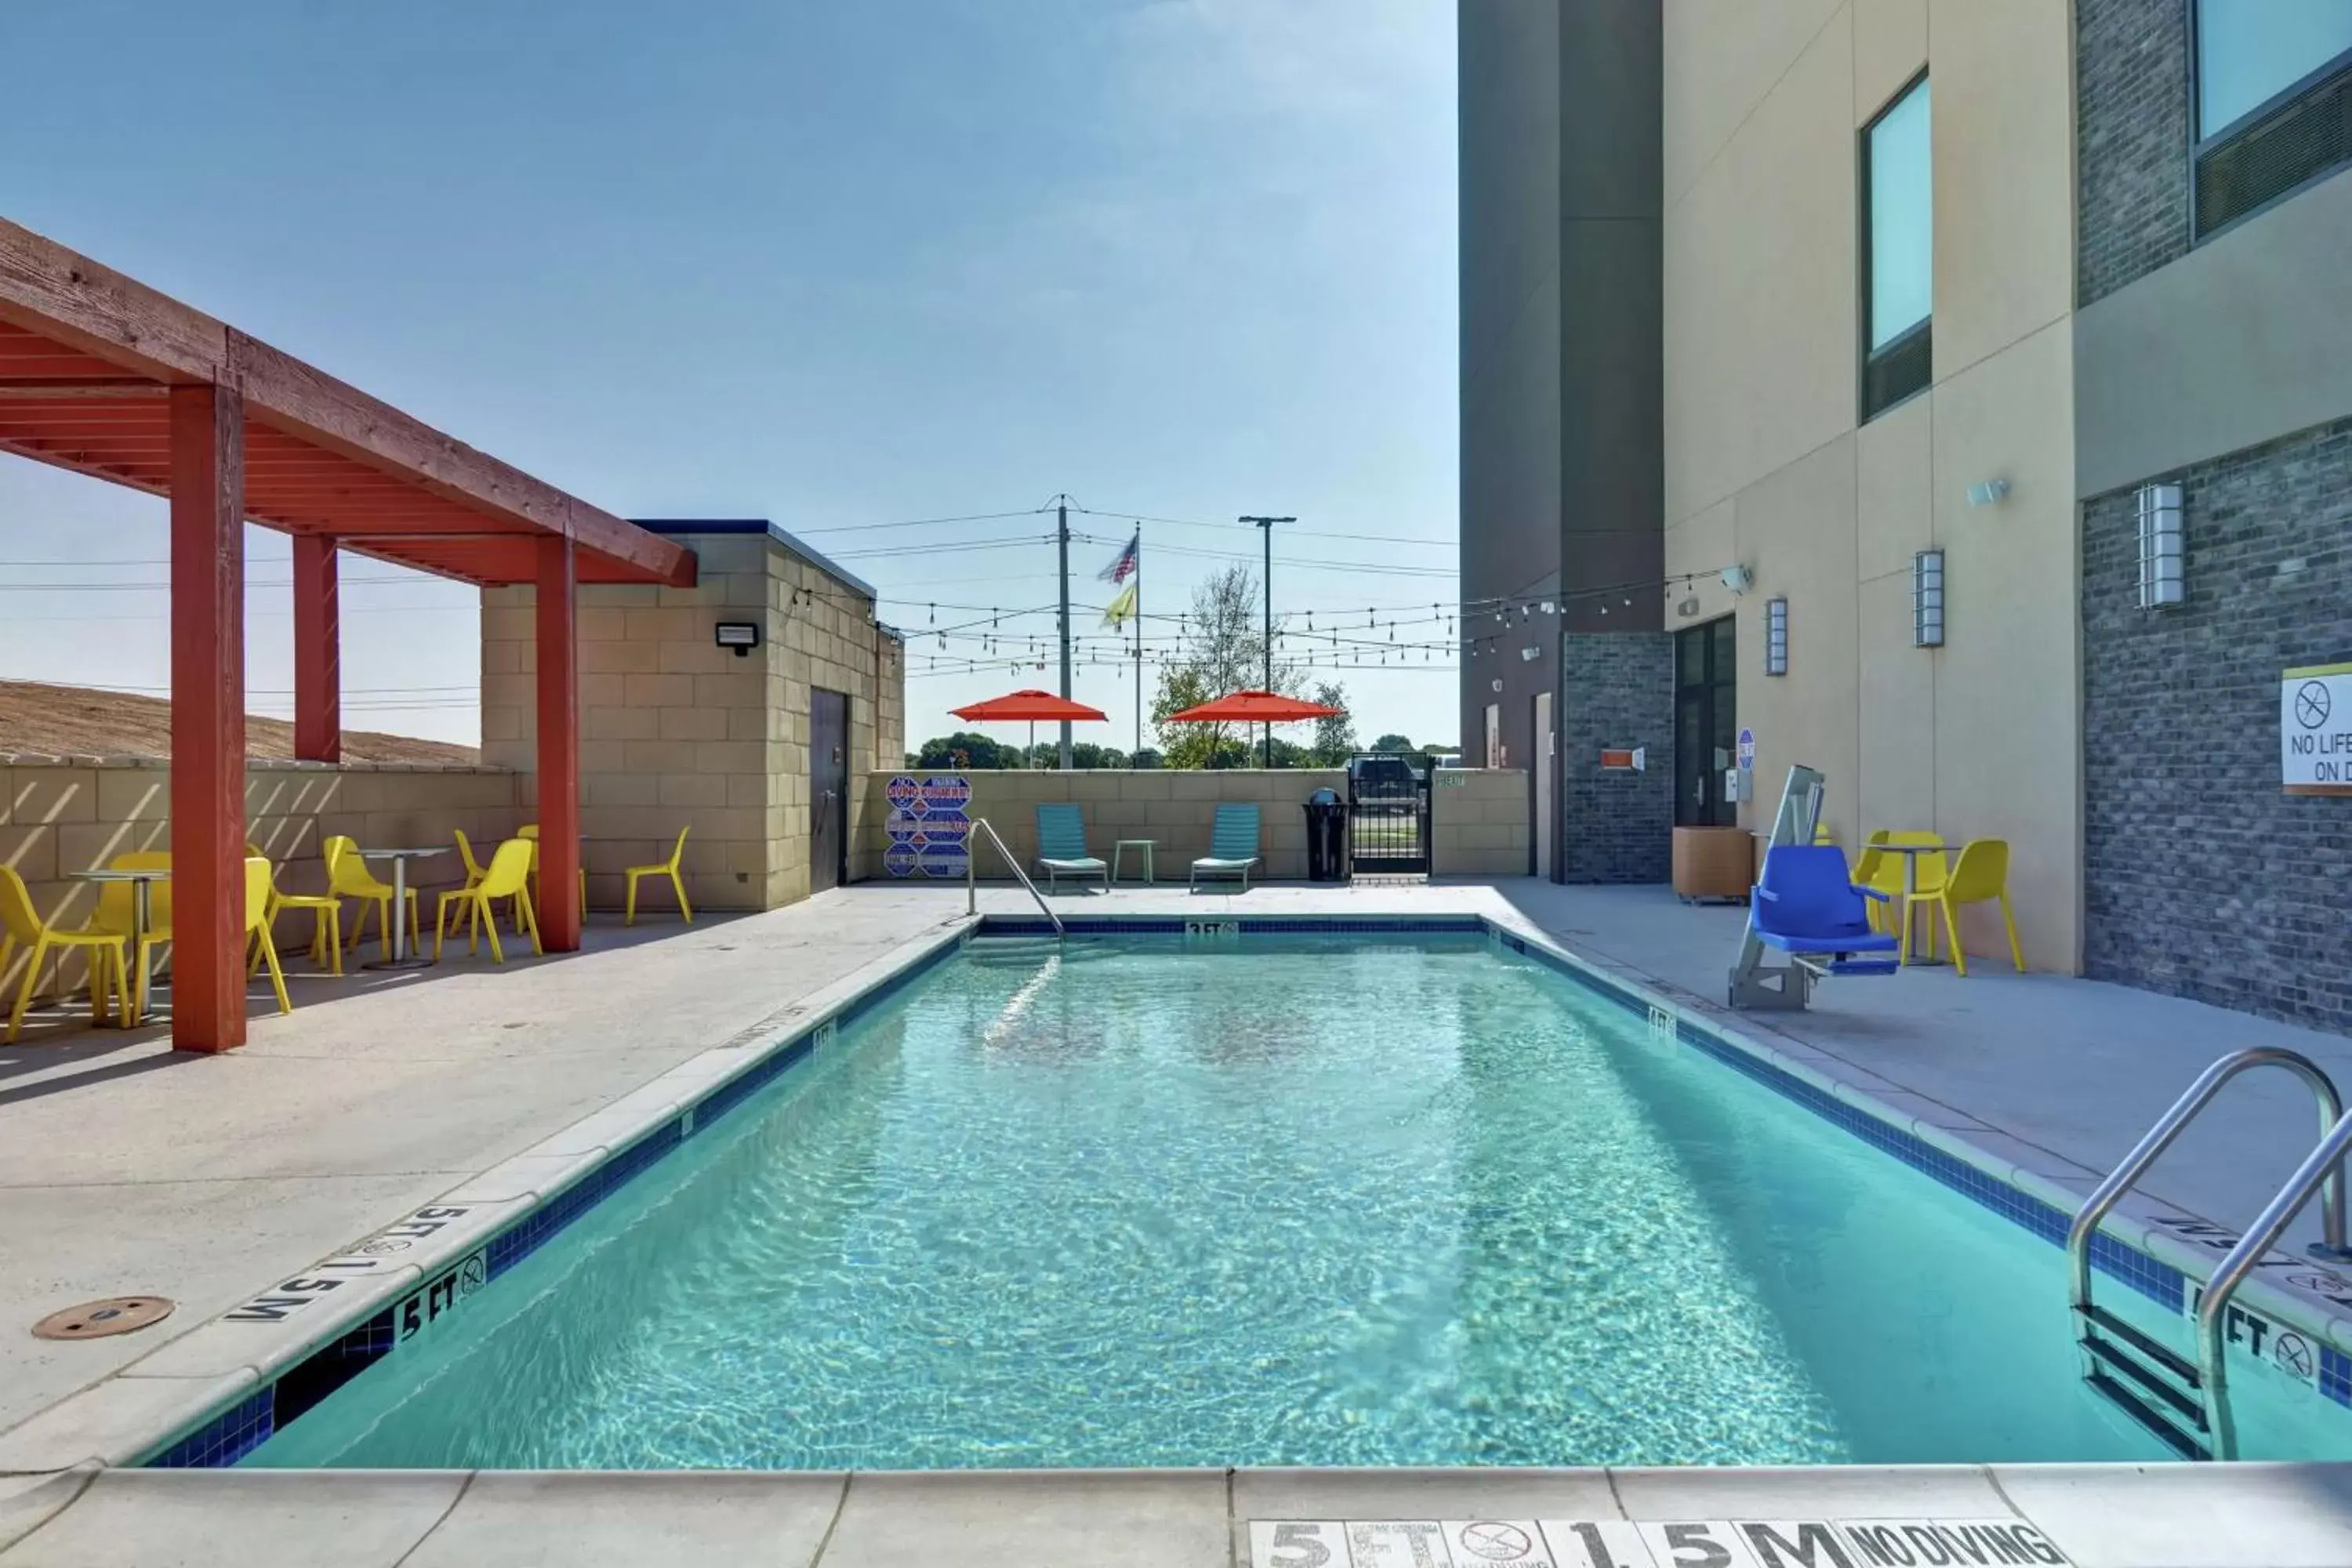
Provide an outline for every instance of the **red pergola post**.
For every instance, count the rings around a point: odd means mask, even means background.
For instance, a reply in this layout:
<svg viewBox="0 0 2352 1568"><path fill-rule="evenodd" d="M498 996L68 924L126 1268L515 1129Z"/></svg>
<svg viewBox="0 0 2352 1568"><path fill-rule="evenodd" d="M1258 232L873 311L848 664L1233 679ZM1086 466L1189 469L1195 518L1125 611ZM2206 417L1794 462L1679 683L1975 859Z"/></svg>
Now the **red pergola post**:
<svg viewBox="0 0 2352 1568"><path fill-rule="evenodd" d="M331 536L299 532L292 539L295 708L294 743L296 759L332 763L340 762L340 650L337 544Z"/></svg>
<svg viewBox="0 0 2352 1568"><path fill-rule="evenodd" d="M575 616L576 566L573 539L569 535L542 537L538 543L536 591L536 755L540 837L539 921L543 945L551 952L574 952L581 946L577 678Z"/></svg>
<svg viewBox="0 0 2352 1568"><path fill-rule="evenodd" d="M239 386L173 385L169 390L172 766L173 1041L175 1048L212 1052L241 1046L246 1038L244 941L245 750L243 642L245 427L243 395Z"/></svg>

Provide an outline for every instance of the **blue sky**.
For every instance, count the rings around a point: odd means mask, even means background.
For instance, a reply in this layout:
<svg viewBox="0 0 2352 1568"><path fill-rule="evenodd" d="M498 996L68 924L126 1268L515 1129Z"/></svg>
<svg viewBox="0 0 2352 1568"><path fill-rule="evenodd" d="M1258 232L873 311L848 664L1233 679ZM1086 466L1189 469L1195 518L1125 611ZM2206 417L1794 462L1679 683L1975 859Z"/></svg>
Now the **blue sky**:
<svg viewBox="0 0 2352 1568"><path fill-rule="evenodd" d="M1105 512L1073 526L1123 543L1135 513L1229 526L1145 525L1146 610L1174 610L1221 558L1182 551L1256 552L1238 512L1297 514L1276 551L1276 610L1404 623L1397 642L1444 635L1426 606L1455 597L1454 6L1446 0L701 0L690 5L301 1L16 0L0 8L0 51L16 65L0 108L0 214L204 308L506 459L622 514L771 516L882 588L884 618L912 633L909 735L954 728L945 710L1056 672L926 673L979 650L919 635L975 617L950 604L1029 610L1054 598L1047 517L862 531L876 523L1038 507L1059 490ZM26 584L161 583L163 507L133 492L0 457L0 675L160 689L167 674L163 594L137 588L26 590ZM477 627L470 589L346 560L346 724L472 741ZM1406 666L1343 670L1362 733L1454 734L1456 690L1444 652ZM284 540L250 530L250 706L282 714L290 682ZM1080 668L1077 693L1114 714L1101 738L1128 745L1132 686L1112 667ZM1113 545L1074 547L1079 602L1102 602L1093 574ZM1018 647L1053 629L1042 614L1003 626Z"/></svg>

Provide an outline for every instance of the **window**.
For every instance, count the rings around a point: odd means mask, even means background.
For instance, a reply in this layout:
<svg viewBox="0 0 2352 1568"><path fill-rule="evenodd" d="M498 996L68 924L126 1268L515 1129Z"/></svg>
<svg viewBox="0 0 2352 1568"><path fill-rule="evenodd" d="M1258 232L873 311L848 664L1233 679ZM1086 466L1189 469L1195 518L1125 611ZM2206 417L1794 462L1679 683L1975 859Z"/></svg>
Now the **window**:
<svg viewBox="0 0 2352 1568"><path fill-rule="evenodd" d="M2196 79L2195 223L2202 237L2352 161L2352 0L2199 0L2196 9Z"/></svg>
<svg viewBox="0 0 2352 1568"><path fill-rule="evenodd" d="M1932 373L1932 184L1929 84L1924 76L1895 99L1862 133L1863 303L1865 348L1862 378L1862 416L1864 421L1928 385Z"/></svg>
<svg viewBox="0 0 2352 1568"><path fill-rule="evenodd" d="M1723 774L1736 761L1737 732L1735 618L1727 616L1675 633L1675 825L1679 826L1735 826L1738 807L1723 795Z"/></svg>

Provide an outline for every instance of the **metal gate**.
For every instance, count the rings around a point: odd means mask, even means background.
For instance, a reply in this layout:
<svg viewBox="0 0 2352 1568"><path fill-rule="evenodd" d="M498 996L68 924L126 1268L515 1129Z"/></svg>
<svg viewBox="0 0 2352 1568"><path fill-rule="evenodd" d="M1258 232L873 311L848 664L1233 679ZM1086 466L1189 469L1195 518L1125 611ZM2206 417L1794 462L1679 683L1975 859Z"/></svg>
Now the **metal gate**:
<svg viewBox="0 0 2352 1568"><path fill-rule="evenodd" d="M1424 875L1430 870L1431 819L1430 761L1424 757L1417 772L1403 756L1372 753L1353 758L1349 765L1349 847L1352 877Z"/></svg>

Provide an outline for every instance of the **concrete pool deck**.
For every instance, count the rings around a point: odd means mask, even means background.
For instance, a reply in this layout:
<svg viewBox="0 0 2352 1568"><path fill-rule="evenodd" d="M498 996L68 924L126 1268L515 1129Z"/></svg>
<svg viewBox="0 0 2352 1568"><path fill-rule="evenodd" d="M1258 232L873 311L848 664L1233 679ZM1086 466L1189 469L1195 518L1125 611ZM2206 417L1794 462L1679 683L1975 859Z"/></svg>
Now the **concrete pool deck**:
<svg viewBox="0 0 2352 1568"><path fill-rule="evenodd" d="M54 1024L0 1056L0 1321L16 1325L0 1335L0 1472L47 1468L58 1448L7 1428L163 1346L268 1286L606 1106L711 1047L778 1028L800 1008L859 985L912 943L945 935L963 919L962 889L868 883L762 916L593 930L590 952L562 960L452 964L400 980L299 978L295 1015L257 1016L247 1048L223 1058L177 1057L159 1032L62 1031ZM1964 981L1944 970L1830 984L1805 1016L1739 1016L1731 1026L1798 1057L1827 1058L1891 1105L1973 1118L2014 1144L2020 1162L2105 1170L2211 1058L2242 1044L2279 1043L2307 1051L2340 1079L2352 1072L2352 1042L2128 989L1985 965ZM1428 886L1271 887L1193 897L1169 886L1059 899L1056 908L1089 913L1482 914L1566 946L1717 1015L1743 912L1685 907L1659 889L1574 889L1523 879ZM2243 1081L2153 1174L2153 1195L2229 1228L2256 1209L2315 1137L2312 1109L2298 1086L2258 1075ZM23 1331L46 1311L102 1296L137 1292L172 1296L180 1309L159 1328L108 1341L42 1342ZM0 1484L0 1541L14 1506L78 1482ZM110 1471L92 1504L163 1485ZM989 912L1034 912L1018 888L986 889ZM240 1478L215 1476L229 1494L262 1498ZM1318 1517L1404 1518L1403 1507ZM2347 1537L2315 1561L2352 1562Z"/></svg>

